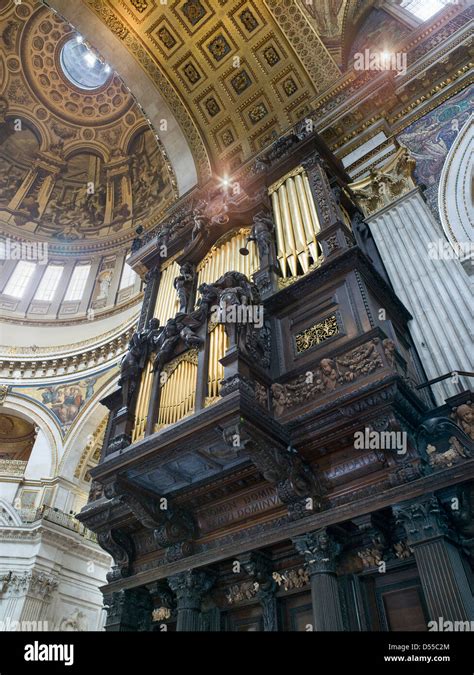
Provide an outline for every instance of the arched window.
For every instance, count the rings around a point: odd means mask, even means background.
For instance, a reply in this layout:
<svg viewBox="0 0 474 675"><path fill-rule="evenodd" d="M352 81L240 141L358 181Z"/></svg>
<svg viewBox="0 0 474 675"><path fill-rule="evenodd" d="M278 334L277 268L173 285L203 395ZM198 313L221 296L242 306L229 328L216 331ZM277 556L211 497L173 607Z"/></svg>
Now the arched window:
<svg viewBox="0 0 474 675"><path fill-rule="evenodd" d="M119 290L124 290L122 289L128 288L134 285L137 279L137 275L133 269L128 265L127 261L125 261L122 273Z"/></svg>
<svg viewBox="0 0 474 675"><path fill-rule="evenodd" d="M74 270L69 283L64 300L67 302L81 300L83 296L90 271L92 265L78 265Z"/></svg>
<svg viewBox="0 0 474 675"><path fill-rule="evenodd" d="M4 290L4 294L20 299L24 296L26 290L32 278L36 268L36 264L32 262L20 261L16 266L11 276L10 277Z"/></svg>

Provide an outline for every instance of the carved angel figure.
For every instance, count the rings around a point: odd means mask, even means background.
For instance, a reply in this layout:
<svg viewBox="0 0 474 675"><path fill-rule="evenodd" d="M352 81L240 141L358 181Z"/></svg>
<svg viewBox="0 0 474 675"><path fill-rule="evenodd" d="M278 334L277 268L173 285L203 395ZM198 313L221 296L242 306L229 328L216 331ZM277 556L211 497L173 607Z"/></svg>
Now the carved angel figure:
<svg viewBox="0 0 474 675"><path fill-rule="evenodd" d="M470 403L460 405L460 406L454 409L454 418L457 423L470 438L474 440L474 421L473 416L472 403L468 402Z"/></svg>

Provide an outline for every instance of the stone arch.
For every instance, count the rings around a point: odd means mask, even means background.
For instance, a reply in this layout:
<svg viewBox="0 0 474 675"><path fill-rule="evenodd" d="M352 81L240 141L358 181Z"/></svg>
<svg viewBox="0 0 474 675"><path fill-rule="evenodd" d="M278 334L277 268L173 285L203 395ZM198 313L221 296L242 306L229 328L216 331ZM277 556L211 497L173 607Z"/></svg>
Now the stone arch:
<svg viewBox="0 0 474 675"><path fill-rule="evenodd" d="M473 238L473 227L472 210L474 171L474 115L471 115L459 132L446 158L441 174L439 188L439 197L440 217L444 232L454 251L459 252L461 261L466 263L472 256L471 247Z"/></svg>
<svg viewBox="0 0 474 675"><path fill-rule="evenodd" d="M64 159L66 162L78 155L83 154L90 154L99 157L105 164L109 159L106 149L95 143L89 143L83 140L78 140L68 146L67 152L65 152Z"/></svg>
<svg viewBox="0 0 474 675"><path fill-rule="evenodd" d="M147 122L141 121L132 128L127 130L123 143L126 154L130 154L131 149L134 142L137 137L144 132L151 129Z"/></svg>
<svg viewBox="0 0 474 675"><path fill-rule="evenodd" d="M60 457L62 450L62 439L60 429L51 414L38 403L30 399L24 398L14 393L9 393L6 398L5 403L0 407L0 411L22 417L35 424L43 435L44 440L41 449L35 444L31 453L25 473L31 478L44 478L56 476ZM44 453L44 448L48 448L48 454Z"/></svg>
<svg viewBox="0 0 474 675"><path fill-rule="evenodd" d="M341 44L343 69L347 69L352 46L360 28L367 16L373 8L376 0L369 0L361 4L356 0L347 0L344 12L342 23Z"/></svg>
<svg viewBox="0 0 474 675"><path fill-rule="evenodd" d="M18 512L11 503L10 505L5 499L0 498L0 527L13 527L22 525L22 521L20 516Z"/></svg>
<svg viewBox="0 0 474 675"><path fill-rule="evenodd" d="M46 127L33 115L31 111L28 111L22 108L9 107L6 117L6 122L13 122L19 119L34 135L38 144L38 151L46 151L50 142L49 134Z"/></svg>

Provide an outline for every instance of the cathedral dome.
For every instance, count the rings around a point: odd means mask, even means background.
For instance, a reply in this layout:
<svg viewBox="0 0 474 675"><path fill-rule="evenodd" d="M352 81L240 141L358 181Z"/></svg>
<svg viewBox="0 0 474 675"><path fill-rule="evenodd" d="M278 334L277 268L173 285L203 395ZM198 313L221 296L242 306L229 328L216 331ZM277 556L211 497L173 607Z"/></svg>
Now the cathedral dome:
<svg viewBox="0 0 474 675"><path fill-rule="evenodd" d="M145 230L154 225L179 196L175 172L161 139L121 78L105 60L95 46L86 41L69 23L46 7L32 7L28 2L17 6L8 3L0 8L4 27L0 44L0 68L4 85L0 99L0 302L4 318L23 322L80 321L117 315L117 325L129 318L131 309L140 299L141 282L125 262L138 226Z"/></svg>

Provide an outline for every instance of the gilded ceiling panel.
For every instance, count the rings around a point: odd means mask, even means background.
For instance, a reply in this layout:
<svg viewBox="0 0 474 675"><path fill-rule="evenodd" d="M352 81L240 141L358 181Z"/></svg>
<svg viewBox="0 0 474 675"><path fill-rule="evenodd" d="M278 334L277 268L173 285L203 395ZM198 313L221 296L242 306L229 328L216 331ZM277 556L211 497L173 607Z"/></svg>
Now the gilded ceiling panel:
<svg viewBox="0 0 474 675"><path fill-rule="evenodd" d="M217 171L231 170L277 138L283 130L306 114L309 101L339 76L339 70L302 11L295 4L277 0L256 1L237 0L172 0L163 4L157 0L83 0L101 19L133 51L143 67L147 67L146 55L165 76L175 95L180 97L206 141ZM173 102L168 95L167 99L172 107Z"/></svg>

